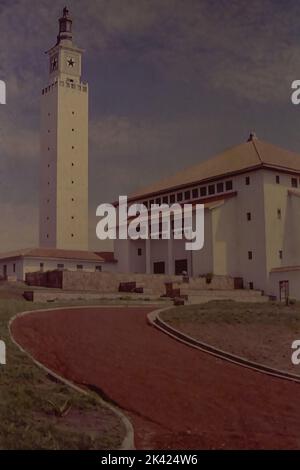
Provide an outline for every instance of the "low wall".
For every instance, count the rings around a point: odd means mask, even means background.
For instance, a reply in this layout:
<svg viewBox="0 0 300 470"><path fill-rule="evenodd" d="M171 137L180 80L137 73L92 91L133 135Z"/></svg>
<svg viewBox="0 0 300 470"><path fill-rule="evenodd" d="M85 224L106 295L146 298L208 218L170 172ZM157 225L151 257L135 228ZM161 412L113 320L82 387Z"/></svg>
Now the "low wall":
<svg viewBox="0 0 300 470"><path fill-rule="evenodd" d="M63 275L64 271L58 270L53 270L55 271L39 272L41 271L35 272L26 273L25 277L25 281L27 285L32 286L37 286L55 288L62 288L63 284Z"/></svg>
<svg viewBox="0 0 300 470"><path fill-rule="evenodd" d="M143 287L145 294L149 293L157 295L165 294L165 282L172 282L174 288L181 288L197 290L225 290L234 289L234 279L229 277L221 276L213 276L209 283L207 281L205 277L194 278L190 278L188 283L183 281L182 276L173 276L153 274L133 274L123 273L103 272L65 271L55 271L44 273L39 272L26 274L26 284L33 286L37 286L57 288L74 292L79 291L94 291L110 293L118 292L120 283L123 282L136 282L137 287Z"/></svg>

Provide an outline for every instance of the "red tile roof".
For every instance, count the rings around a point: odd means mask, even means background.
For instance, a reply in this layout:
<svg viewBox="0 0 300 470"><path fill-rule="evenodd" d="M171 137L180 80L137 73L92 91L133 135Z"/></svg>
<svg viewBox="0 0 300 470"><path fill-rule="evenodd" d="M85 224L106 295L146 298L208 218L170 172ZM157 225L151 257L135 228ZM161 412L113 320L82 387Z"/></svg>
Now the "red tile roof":
<svg viewBox="0 0 300 470"><path fill-rule="evenodd" d="M50 248L28 248L0 254L0 260L6 259L30 257L31 258L38 258L65 259L85 261L91 261L100 263L105 261L100 255L96 253L91 251L75 250L70 250Z"/></svg>
<svg viewBox="0 0 300 470"><path fill-rule="evenodd" d="M208 181L210 180L261 168L270 168L284 171L285 170L300 172L300 155L252 137L246 142L226 150L218 155L201 162L195 165L182 170L171 176L156 182L131 194L128 200L133 200L151 196L156 194L173 190Z"/></svg>
<svg viewBox="0 0 300 470"><path fill-rule="evenodd" d="M104 252L96 252L96 254L103 258L105 262L109 263L116 263L117 261L114 257L114 252L110 252L106 251Z"/></svg>

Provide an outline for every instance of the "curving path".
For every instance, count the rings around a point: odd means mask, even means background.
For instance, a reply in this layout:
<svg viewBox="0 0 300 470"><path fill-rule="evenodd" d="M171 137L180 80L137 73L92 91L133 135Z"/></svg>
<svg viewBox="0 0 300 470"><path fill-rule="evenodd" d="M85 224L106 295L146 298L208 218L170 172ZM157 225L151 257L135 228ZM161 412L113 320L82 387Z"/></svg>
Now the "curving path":
<svg viewBox="0 0 300 470"><path fill-rule="evenodd" d="M265 375L216 358L180 343L148 325L146 315L155 308L133 307L126 308L98 307L37 312L17 318L12 324L11 329L15 340L46 366L78 384L87 384L101 389L104 394L126 411L134 426L136 447L145 449L174 448L190 449L217 448L300 448L300 385Z"/></svg>

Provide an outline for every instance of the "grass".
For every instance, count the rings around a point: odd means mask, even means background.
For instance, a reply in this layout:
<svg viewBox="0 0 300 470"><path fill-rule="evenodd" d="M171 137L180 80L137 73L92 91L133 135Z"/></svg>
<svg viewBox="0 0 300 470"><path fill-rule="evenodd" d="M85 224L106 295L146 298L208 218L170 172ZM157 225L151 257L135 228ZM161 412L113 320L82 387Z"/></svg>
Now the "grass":
<svg viewBox="0 0 300 470"><path fill-rule="evenodd" d="M300 325L300 305L296 303L288 306L276 302L256 303L237 302L229 300L216 300L203 304L172 308L162 313L161 318L171 324L188 321L200 324L216 323L235 324L248 324L267 325L269 324L287 327L293 331L298 329Z"/></svg>
<svg viewBox="0 0 300 470"><path fill-rule="evenodd" d="M241 356L249 360L300 375L300 366L292 364L291 358L292 350L291 346L293 341L300 339L300 303L287 306L277 302L251 303L219 300L209 302L205 304L195 305L173 308L161 313L161 318L175 328L196 339L233 354Z"/></svg>
<svg viewBox="0 0 300 470"><path fill-rule="evenodd" d="M124 426L118 416L106 407L96 394L84 395L59 382L53 380L14 345L10 339L8 328L8 321L18 312L50 307L56 307L63 304L52 303L48 306L44 304L32 304L18 298L12 299L1 298L0 303L0 339L6 342L7 364L0 367L0 449L114 449L119 447L125 434ZM67 306L78 305L87 305L87 302L68 302ZM65 406L66 415L59 417L59 410Z"/></svg>

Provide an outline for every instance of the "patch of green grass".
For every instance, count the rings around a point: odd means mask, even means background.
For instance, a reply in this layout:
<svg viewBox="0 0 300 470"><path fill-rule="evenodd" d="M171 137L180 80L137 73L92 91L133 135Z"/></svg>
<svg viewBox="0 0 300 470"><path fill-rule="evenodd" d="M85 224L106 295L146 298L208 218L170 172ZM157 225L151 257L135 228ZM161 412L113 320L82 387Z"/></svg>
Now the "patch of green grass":
<svg viewBox="0 0 300 470"><path fill-rule="evenodd" d="M203 304L172 308L166 311L161 313L161 318L172 325L178 324L178 322L194 322L198 324L216 323L239 324L251 324L264 325L270 324L287 327L292 330L298 329L300 325L300 307L298 302L288 306L277 302L255 303L236 302L229 300L216 300Z"/></svg>
<svg viewBox="0 0 300 470"><path fill-rule="evenodd" d="M111 449L119 447L125 434L125 429L119 417L106 407L96 394L84 395L59 382L53 380L14 345L10 338L8 327L8 322L15 314L27 310L34 310L49 307L44 304L33 304L19 299L0 299L0 339L5 341L7 349L7 364L0 367L0 449ZM55 412L65 404L70 408L69 413L61 417ZM82 305L87 305L87 302L68 302L67 306ZM51 308L67 304L51 304Z"/></svg>

